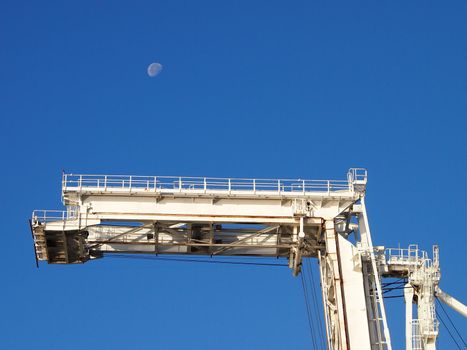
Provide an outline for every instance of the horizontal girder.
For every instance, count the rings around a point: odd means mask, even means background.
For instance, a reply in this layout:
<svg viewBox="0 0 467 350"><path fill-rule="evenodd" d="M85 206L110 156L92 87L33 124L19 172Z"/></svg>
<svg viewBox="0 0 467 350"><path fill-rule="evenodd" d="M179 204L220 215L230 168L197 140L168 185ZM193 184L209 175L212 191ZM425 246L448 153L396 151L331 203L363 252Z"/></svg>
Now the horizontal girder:
<svg viewBox="0 0 467 350"><path fill-rule="evenodd" d="M287 256L297 274L300 266L301 256L315 256L319 247L324 247L319 235L325 220L332 220L343 212L348 211L365 193L367 177L365 169L350 169L345 180L262 179L177 177L157 176L89 175L64 174L62 181L62 197L67 211L34 211L32 221L32 227L38 259L56 263L78 262L101 256L105 252L176 254L278 256Z"/></svg>
<svg viewBox="0 0 467 350"><path fill-rule="evenodd" d="M172 223L159 222L148 223L138 226L108 225L104 224L89 226L82 230L46 230L43 225L36 225L33 229L35 236L42 236L45 244L37 248L39 259L55 263L72 263L83 262L96 257L100 257L105 253L187 254L191 255L248 256L261 256L288 257L290 249L297 246L297 230L292 226L277 225L277 226L185 223ZM318 249L325 248L319 240L321 226L304 226L305 237L300 241L300 248L304 257L316 256Z"/></svg>

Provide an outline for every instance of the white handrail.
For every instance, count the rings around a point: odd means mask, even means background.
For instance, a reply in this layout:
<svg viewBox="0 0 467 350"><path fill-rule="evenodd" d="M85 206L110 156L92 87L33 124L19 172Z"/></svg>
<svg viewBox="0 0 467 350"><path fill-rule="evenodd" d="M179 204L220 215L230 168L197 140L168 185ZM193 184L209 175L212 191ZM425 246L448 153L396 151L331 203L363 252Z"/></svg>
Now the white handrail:
<svg viewBox="0 0 467 350"><path fill-rule="evenodd" d="M360 192L352 185L357 182L360 186L366 183L366 169L350 169L347 180L314 180L292 179L260 179L238 178L194 177L168 176L146 176L124 175L63 174L63 190L78 191L89 189L106 192L118 189L132 191L149 191L153 188L155 192L161 191L178 190L178 192L195 190L199 190L205 193L209 191L243 192L256 192L294 193L323 192L328 194L339 191Z"/></svg>
<svg viewBox="0 0 467 350"><path fill-rule="evenodd" d="M45 223L55 221L60 221L75 220L79 217L77 211L73 210L34 210L32 214L32 223Z"/></svg>

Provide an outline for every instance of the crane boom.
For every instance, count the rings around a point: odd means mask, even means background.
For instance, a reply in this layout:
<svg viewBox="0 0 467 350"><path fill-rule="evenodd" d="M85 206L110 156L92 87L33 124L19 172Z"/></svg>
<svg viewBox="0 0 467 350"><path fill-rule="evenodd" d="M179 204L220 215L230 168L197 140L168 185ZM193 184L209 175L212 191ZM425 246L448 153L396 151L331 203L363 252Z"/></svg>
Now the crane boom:
<svg viewBox="0 0 467 350"><path fill-rule="evenodd" d="M170 254L185 255L274 257L287 259L294 277L301 273L302 258L313 257L319 260L328 347L334 350L392 350L391 341L386 316L381 279L385 277L405 278L413 292L406 292L407 305L418 302L418 319L412 319L411 309L407 309L407 350L435 349L438 327L434 307L435 288L439 298L465 314L465 306L437 288L440 276L437 246L432 261L415 246L399 250L374 247L364 200L367 181L367 170L360 168L353 168L348 171L346 180L258 179L190 177L62 174L62 199L65 211L35 210L32 215L31 223L36 259L53 264L76 264L103 257L108 254Z"/></svg>
<svg viewBox="0 0 467 350"><path fill-rule="evenodd" d="M454 310L459 313L465 317L467 317L467 306L455 298L443 291L438 287L435 292L436 296L443 302Z"/></svg>

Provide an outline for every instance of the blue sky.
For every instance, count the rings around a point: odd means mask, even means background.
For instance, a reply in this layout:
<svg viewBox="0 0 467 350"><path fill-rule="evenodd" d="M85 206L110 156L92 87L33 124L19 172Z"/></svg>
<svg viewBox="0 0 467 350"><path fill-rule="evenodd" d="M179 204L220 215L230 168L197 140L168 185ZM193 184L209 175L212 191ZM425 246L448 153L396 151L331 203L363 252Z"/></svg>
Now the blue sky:
<svg viewBox="0 0 467 350"><path fill-rule="evenodd" d="M286 178L344 178L349 166L368 167L369 173L367 204L375 245L395 246L416 243L429 250L434 242L440 244L443 289L467 302L464 248L466 200L467 24L466 1L336 1L195 1L136 1L33 2L3 0L0 5L0 154L2 162L3 203L1 213L3 238L0 334L0 346L9 349L151 348L256 349L311 348L300 282L286 269L106 259L79 266L43 266L36 271L27 219L34 208L60 208L60 174L63 169L70 172ZM387 302L395 349L403 347L403 301L396 299ZM165 66L160 75L149 79L145 69L154 60ZM454 348L446 331L442 329L440 349ZM451 316L461 330L467 329L465 320L451 312Z"/></svg>

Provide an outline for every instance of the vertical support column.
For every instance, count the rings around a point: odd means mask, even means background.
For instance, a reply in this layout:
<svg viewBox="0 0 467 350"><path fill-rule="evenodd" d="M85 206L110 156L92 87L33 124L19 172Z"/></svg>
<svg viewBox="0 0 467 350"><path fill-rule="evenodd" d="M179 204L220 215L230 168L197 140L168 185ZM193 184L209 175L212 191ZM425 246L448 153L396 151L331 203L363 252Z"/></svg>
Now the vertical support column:
<svg viewBox="0 0 467 350"><path fill-rule="evenodd" d="M214 223L211 222L210 224L209 237L209 241L210 245L209 248L209 252L211 256L211 258L214 252L214 246L213 248L214 240L214 234L215 228Z"/></svg>
<svg viewBox="0 0 467 350"><path fill-rule="evenodd" d="M300 216L300 226L299 235L298 233L299 240L301 240L305 237L304 228L304 216Z"/></svg>
<svg viewBox="0 0 467 350"><path fill-rule="evenodd" d="M320 250L318 250L318 264L320 271L320 278L324 315L326 335L327 345L327 349L330 350L332 349L331 345L335 344L334 343L330 332L332 323L329 312L330 311L328 306L330 305L328 298L328 284L325 278L326 272L326 263L325 259L322 255Z"/></svg>
<svg viewBox="0 0 467 350"><path fill-rule="evenodd" d="M304 235L305 236L303 229L303 216L300 219L300 225L299 227L295 225L293 227L292 242L292 246L290 250L289 261L289 266L293 271L293 276L297 277L301 270L301 264L302 260L301 251Z"/></svg>
<svg viewBox="0 0 467 350"><path fill-rule="evenodd" d="M405 285L404 292L404 296L406 307L406 350L412 350L412 331L413 309L413 301L414 291L412 286L409 282Z"/></svg>
<svg viewBox="0 0 467 350"><path fill-rule="evenodd" d="M156 256L158 255L159 251L159 224L156 222L153 223L154 237L154 249Z"/></svg>
<svg viewBox="0 0 467 350"><path fill-rule="evenodd" d="M418 306L417 311L420 327L420 332L424 346L424 350L436 350L436 341L438 334L438 330L436 317L434 293L434 283L431 277L432 275L431 271L427 271L426 267L422 269L421 273L424 274L422 282L419 286L417 293L417 298Z"/></svg>
<svg viewBox="0 0 467 350"><path fill-rule="evenodd" d="M347 321L345 315L345 302L343 299L342 282L339 264L337 234L335 229L333 220L325 221L324 237L326 245L326 254L319 260L324 300L325 314L328 316L326 320L327 325L328 340L332 345L332 350L350 350L347 329Z"/></svg>
<svg viewBox="0 0 467 350"><path fill-rule="evenodd" d="M295 263L296 254L296 250L297 250L295 246L297 244L298 238L298 228L297 226L293 226L292 230L292 239L293 247L291 247L289 254L289 267L290 269L294 269Z"/></svg>
<svg viewBox="0 0 467 350"><path fill-rule="evenodd" d="M362 259L359 251L355 245L336 232L334 221L329 219L325 224L324 238L326 245L326 250L324 258L320 256L320 271L322 275L323 294L325 302L325 310L327 326L328 342L332 344L332 350L372 350L364 286L364 279Z"/></svg>

